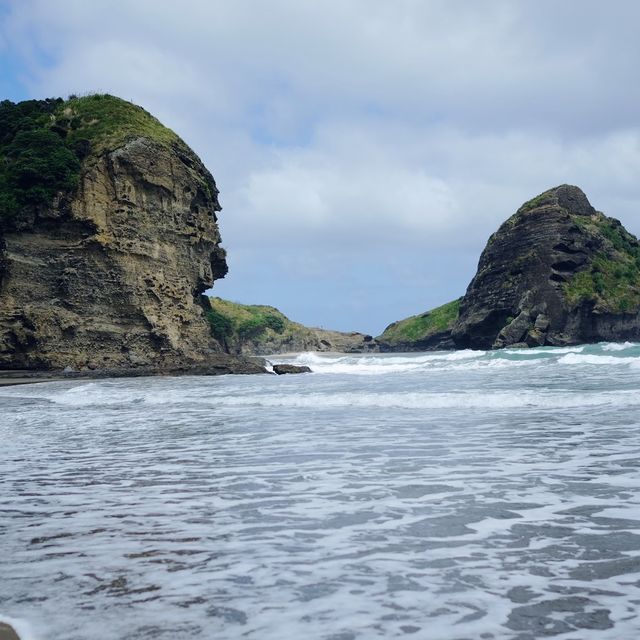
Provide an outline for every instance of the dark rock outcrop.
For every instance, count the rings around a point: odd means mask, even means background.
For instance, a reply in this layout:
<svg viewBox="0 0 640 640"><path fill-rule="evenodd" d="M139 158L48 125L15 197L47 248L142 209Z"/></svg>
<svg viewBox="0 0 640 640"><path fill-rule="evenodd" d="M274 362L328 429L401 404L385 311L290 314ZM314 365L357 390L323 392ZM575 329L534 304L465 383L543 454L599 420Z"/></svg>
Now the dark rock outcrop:
<svg viewBox="0 0 640 640"><path fill-rule="evenodd" d="M276 364L272 366L274 373L280 375L289 374L293 374L310 373L313 371L307 366L296 365L288 364Z"/></svg>
<svg viewBox="0 0 640 640"><path fill-rule="evenodd" d="M230 358L211 335L201 304L201 294L228 271L215 216L220 209L214 179L196 155L179 138L142 109L111 96L92 96L65 102L42 126L54 128L62 137L85 136L77 141L84 144L76 189L59 193L47 206L24 207L10 217L0 212L0 369L103 371L179 372L189 370L206 373L261 372L261 365L242 358Z"/></svg>
<svg viewBox="0 0 640 640"><path fill-rule="evenodd" d="M593 208L582 191L575 186L563 185L546 192L526 203L491 236L480 258L478 270L461 302L459 316L452 330L452 338L457 348L487 349L514 346L565 345L588 342L640 339L640 244L617 220L607 217Z"/></svg>

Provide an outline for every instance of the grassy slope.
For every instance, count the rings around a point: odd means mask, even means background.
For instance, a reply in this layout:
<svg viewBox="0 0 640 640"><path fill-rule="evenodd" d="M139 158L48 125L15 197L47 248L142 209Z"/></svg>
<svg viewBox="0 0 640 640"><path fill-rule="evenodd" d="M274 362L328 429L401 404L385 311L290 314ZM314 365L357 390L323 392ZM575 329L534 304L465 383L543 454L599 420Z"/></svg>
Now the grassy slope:
<svg viewBox="0 0 640 640"><path fill-rule="evenodd" d="M240 351L243 343L251 343L257 346L286 343L294 340L314 342L315 338L314 331L302 325L291 321L287 317L274 307L262 305L246 305L221 299L216 297L212 297L208 299L212 309L204 311L210 324L212 333L216 338L227 346L230 351Z"/></svg>
<svg viewBox="0 0 640 640"><path fill-rule="evenodd" d="M174 132L163 125L143 108L108 94L95 94L78 98L73 97L63 103L56 111L54 125L67 131L67 140L72 144L80 140L89 140L92 154L97 155L108 149L114 149L123 144L129 139L137 137L145 137L163 144L181 143L180 139Z"/></svg>
<svg viewBox="0 0 640 640"><path fill-rule="evenodd" d="M460 302L460 298L425 313L409 317L391 324L385 330L376 340L392 345L415 342L424 340L435 334L451 329L458 317Z"/></svg>

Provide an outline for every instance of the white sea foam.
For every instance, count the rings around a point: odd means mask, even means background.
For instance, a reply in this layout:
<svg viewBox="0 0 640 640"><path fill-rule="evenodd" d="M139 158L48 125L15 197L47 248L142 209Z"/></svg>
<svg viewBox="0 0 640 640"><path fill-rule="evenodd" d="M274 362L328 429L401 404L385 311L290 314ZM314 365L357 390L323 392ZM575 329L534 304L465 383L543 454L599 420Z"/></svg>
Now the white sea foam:
<svg viewBox="0 0 640 640"><path fill-rule="evenodd" d="M372 638L415 637L442 640L490 637L496 640L555 637L565 640L616 640L636 637L640 622L636 604L640 599L640 482L637 471L640 451L640 388L633 348L617 350L591 345L577 348L521 351L355 355L303 354L281 359L287 362L307 360L313 369L341 366L325 375L196 377L57 382L0 389L0 531L2 535L0 605L18 631L29 638L21 621L29 620L41 640L172 637L197 639ZM374 375L353 372L368 366L381 370Z"/></svg>
<svg viewBox="0 0 640 640"><path fill-rule="evenodd" d="M634 348L640 347L640 344L636 343L628 342L622 343L602 343L601 348L605 351L622 351Z"/></svg>
<svg viewBox="0 0 640 640"><path fill-rule="evenodd" d="M558 363L565 365L597 365L601 366L612 365L628 365L639 362L640 358L636 357L629 357L591 354L568 354L559 358Z"/></svg>

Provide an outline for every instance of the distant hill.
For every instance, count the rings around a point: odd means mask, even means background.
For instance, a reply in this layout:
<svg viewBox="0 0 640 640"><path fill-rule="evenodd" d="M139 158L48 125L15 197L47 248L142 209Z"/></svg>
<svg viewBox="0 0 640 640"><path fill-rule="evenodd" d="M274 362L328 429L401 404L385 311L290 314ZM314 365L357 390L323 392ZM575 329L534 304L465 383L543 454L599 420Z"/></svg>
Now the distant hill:
<svg viewBox="0 0 640 640"><path fill-rule="evenodd" d="M360 352L377 350L377 345L371 336L355 332L347 333L308 327L290 320L276 308L263 305L247 305L229 301L216 297L208 298L210 308L205 310L205 314L210 324L212 334L225 348L230 354L259 355L306 351Z"/></svg>

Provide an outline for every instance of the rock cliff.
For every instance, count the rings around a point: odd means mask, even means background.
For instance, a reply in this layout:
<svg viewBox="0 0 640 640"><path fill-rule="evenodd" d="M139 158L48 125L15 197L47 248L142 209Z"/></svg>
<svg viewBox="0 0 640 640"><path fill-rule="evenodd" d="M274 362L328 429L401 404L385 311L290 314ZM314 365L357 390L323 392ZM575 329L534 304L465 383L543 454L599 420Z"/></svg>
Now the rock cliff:
<svg viewBox="0 0 640 640"><path fill-rule="evenodd" d="M141 108L107 94L81 98L0 105L0 149L4 158L4 171L0 176L0 369L142 370L167 371L196 368L209 372L257 371L261 368L246 360L228 357L210 332L201 303L202 293L228 271L217 225L218 192L212 175L181 139ZM35 145L39 137L46 138L46 145Z"/></svg>
<svg viewBox="0 0 640 640"><path fill-rule="evenodd" d="M595 210L579 187L562 185L545 192L522 205L490 238L480 258L477 272L460 303L456 315L449 314L447 324L443 325L436 344L425 344L422 348L442 348L447 345L457 348L492 349L513 346L522 347L553 346L604 341L640 340L640 242L623 228L620 222ZM408 349L415 345L417 341L411 340ZM385 333L377 339L384 343Z"/></svg>

